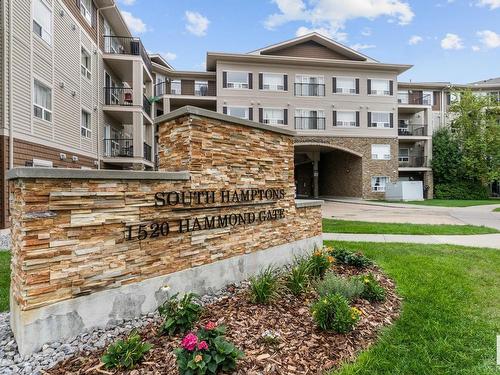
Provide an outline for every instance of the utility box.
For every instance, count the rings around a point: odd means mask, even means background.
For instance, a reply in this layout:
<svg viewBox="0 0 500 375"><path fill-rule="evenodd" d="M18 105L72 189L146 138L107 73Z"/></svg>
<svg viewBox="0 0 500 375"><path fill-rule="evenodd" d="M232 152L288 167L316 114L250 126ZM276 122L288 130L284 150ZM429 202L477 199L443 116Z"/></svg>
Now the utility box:
<svg viewBox="0 0 500 375"><path fill-rule="evenodd" d="M394 201L399 200L407 201L414 200L424 200L423 195L423 181L399 181L395 183L388 183L386 186L385 199Z"/></svg>

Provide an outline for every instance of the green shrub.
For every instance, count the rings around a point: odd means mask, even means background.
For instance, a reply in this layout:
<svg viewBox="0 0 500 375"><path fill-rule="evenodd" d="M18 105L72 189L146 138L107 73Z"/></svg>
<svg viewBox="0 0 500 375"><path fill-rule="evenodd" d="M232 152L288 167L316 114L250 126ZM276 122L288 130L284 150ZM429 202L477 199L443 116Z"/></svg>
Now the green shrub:
<svg viewBox="0 0 500 375"><path fill-rule="evenodd" d="M250 298L253 303L266 304L270 302L278 293L280 285L279 284L279 273L277 269L271 266L270 266L259 272L258 276L254 276L249 279L250 283Z"/></svg>
<svg viewBox="0 0 500 375"><path fill-rule="evenodd" d="M328 272L323 279L316 283L315 288L318 294L322 297L333 294L339 294L343 296L348 300L352 300L357 298L363 293L364 289L364 284L360 279L355 277L349 278L337 276L334 272Z"/></svg>
<svg viewBox="0 0 500 375"><path fill-rule="evenodd" d="M354 307L350 307L346 298L338 294L332 294L319 298L312 306L311 310L314 321L320 329L327 331L334 331L338 333L345 333L351 331L360 319L361 311Z"/></svg>
<svg viewBox="0 0 500 375"><path fill-rule="evenodd" d="M106 368L131 369L142 360L145 354L152 348L151 344L141 341L141 337L133 331L126 340L119 340L115 343L110 345L101 359Z"/></svg>
<svg viewBox="0 0 500 375"><path fill-rule="evenodd" d="M474 200L483 200L489 198L489 192L487 187L482 185L479 182L463 181L452 183L446 183L436 184L434 188L434 197L437 199L443 199Z"/></svg>
<svg viewBox="0 0 500 375"><path fill-rule="evenodd" d="M369 301L384 301L386 297L386 293L385 290L371 273L367 275L360 276L360 280L363 284L363 292L361 293L361 297Z"/></svg>
<svg viewBox="0 0 500 375"><path fill-rule="evenodd" d="M313 277L323 277L326 272L330 267L334 260L332 256L328 254L328 251L316 249L309 259L310 267L310 275Z"/></svg>
<svg viewBox="0 0 500 375"><path fill-rule="evenodd" d="M180 301L178 298L178 294L176 294L163 303L158 309L159 313L164 319L164 321L159 330L160 334L164 334L173 335L177 333L183 333L193 328L194 325L199 318L202 312L202 306L192 301L197 296L192 293L186 293Z"/></svg>
<svg viewBox="0 0 500 375"><path fill-rule="evenodd" d="M307 288L309 284L309 276L311 268L311 265L308 259L299 259L294 262L289 273L286 277L286 285L288 289L293 295L298 295L304 292Z"/></svg>
<svg viewBox="0 0 500 375"><path fill-rule="evenodd" d="M360 252L352 252L344 248L335 248L330 250L330 253L335 259L338 264L343 264L360 268L364 268L369 266L373 264L373 263L370 259L366 257Z"/></svg>
<svg viewBox="0 0 500 375"><path fill-rule="evenodd" d="M218 327L210 321L205 327L199 330L196 334L190 333L181 341L181 347L174 350L176 357L178 369L181 375L193 375L216 374L220 372L228 373L233 371L236 367L237 360L243 357L243 353L233 344L225 339L225 327L222 326Z"/></svg>

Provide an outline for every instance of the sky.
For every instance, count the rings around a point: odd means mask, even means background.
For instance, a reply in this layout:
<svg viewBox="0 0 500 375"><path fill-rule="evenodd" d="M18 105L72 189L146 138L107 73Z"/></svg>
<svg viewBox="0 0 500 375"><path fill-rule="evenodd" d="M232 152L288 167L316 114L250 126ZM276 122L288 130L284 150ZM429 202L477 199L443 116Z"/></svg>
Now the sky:
<svg viewBox="0 0 500 375"><path fill-rule="evenodd" d="M444 81L456 83L467 83L500 76L500 0L248 0L117 0L120 9L133 35L141 37L148 52L162 54L176 70L205 70L206 51L244 53L314 31L318 32L365 54L381 62L390 63L413 64L413 68L399 77L399 81Z"/></svg>

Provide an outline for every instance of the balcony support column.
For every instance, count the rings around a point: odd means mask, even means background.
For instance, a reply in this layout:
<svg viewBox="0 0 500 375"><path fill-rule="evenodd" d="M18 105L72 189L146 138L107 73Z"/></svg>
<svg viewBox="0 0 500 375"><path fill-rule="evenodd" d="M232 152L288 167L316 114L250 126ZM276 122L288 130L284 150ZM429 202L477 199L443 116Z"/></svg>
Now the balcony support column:
<svg viewBox="0 0 500 375"><path fill-rule="evenodd" d="M313 155L313 194L314 198L318 198L319 196L319 168L320 152L316 151L312 153Z"/></svg>
<svg viewBox="0 0 500 375"><path fill-rule="evenodd" d="M135 112L133 115L133 124L132 133L133 139L133 154L134 158L138 158L142 159L144 151L144 135L143 114L140 112Z"/></svg>

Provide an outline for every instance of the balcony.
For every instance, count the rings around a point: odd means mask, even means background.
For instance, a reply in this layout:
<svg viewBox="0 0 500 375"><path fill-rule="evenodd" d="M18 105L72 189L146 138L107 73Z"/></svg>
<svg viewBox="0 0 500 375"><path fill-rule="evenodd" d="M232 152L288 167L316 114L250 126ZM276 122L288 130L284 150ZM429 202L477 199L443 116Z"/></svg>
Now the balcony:
<svg viewBox="0 0 500 375"><path fill-rule="evenodd" d="M124 139L103 139L104 145L104 156L114 158L126 157L130 157L130 158L134 156L133 151L133 139L129 138Z"/></svg>
<svg viewBox="0 0 500 375"><path fill-rule="evenodd" d="M155 84L154 89L155 96L159 97L165 95L171 95L205 97L212 97L216 96L215 81L210 81L200 82L192 80L182 80L174 81L166 81Z"/></svg>
<svg viewBox="0 0 500 375"><path fill-rule="evenodd" d="M325 130L325 126L326 120L324 117L295 117L295 129L298 130Z"/></svg>
<svg viewBox="0 0 500 375"><path fill-rule="evenodd" d="M398 95L398 104L405 105L417 105L430 106L433 104L432 101L432 95L428 94L424 95L420 92L399 92Z"/></svg>
<svg viewBox="0 0 500 375"><path fill-rule="evenodd" d="M323 84L307 83L295 83L294 87L295 89L295 96L325 96L325 85Z"/></svg>
<svg viewBox="0 0 500 375"><path fill-rule="evenodd" d="M107 54L128 55L135 56L141 56L143 61L147 68L150 73L152 72L152 64L150 59L140 39L136 37L130 37L107 35L103 35L104 43L104 52Z"/></svg>
<svg viewBox="0 0 500 375"><path fill-rule="evenodd" d="M114 86L116 87L104 87L104 97L105 105L120 106L134 106L133 99L133 88L129 87Z"/></svg>
<svg viewBox="0 0 500 375"><path fill-rule="evenodd" d="M142 107L144 112L151 118L152 118L152 105L148 98L144 95L143 96L143 105Z"/></svg>
<svg viewBox="0 0 500 375"><path fill-rule="evenodd" d="M425 156L404 156L400 155L398 158L400 168L425 168L429 167L427 161L427 157Z"/></svg>
<svg viewBox="0 0 500 375"><path fill-rule="evenodd" d="M428 125L426 124L418 124L404 123L400 123L398 127L398 135L401 136L428 136Z"/></svg>

